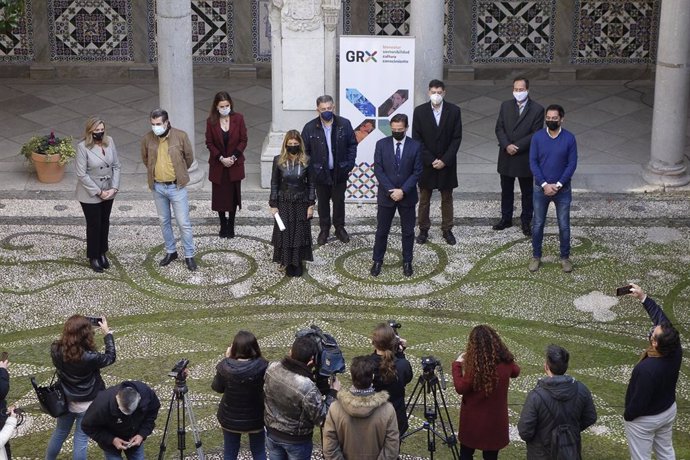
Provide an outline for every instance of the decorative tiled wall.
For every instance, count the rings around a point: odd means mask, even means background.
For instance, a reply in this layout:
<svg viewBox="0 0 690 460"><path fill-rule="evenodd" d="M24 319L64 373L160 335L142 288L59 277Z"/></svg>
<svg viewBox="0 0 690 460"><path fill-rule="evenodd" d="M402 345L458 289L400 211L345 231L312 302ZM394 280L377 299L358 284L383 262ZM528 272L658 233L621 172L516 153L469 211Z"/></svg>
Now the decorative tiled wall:
<svg viewBox="0 0 690 460"><path fill-rule="evenodd" d="M233 61L234 41L233 16L233 0L191 0L192 18L192 54L194 63L228 63ZM156 22L155 17L156 11L155 0L148 0L149 58L151 62L157 62L156 29Z"/></svg>
<svg viewBox="0 0 690 460"><path fill-rule="evenodd" d="M10 31L6 34L0 34L0 62L29 62L33 60L33 40L31 0L25 0L25 13L24 17L20 19L18 26Z"/></svg>
<svg viewBox="0 0 690 460"><path fill-rule="evenodd" d="M51 60L88 61L132 61L133 55L131 0L48 0L49 39Z"/></svg>
<svg viewBox="0 0 690 460"><path fill-rule="evenodd" d="M519 1L497 0L473 0L472 9L472 38L470 55L473 62L478 63L549 63L553 60L554 40L554 21L556 10L556 0L539 0Z"/></svg>
<svg viewBox="0 0 690 460"><path fill-rule="evenodd" d="M642 0L610 1L576 0L575 5L573 44L571 51L571 62L577 64L642 64L655 62L660 4L662 0Z"/></svg>

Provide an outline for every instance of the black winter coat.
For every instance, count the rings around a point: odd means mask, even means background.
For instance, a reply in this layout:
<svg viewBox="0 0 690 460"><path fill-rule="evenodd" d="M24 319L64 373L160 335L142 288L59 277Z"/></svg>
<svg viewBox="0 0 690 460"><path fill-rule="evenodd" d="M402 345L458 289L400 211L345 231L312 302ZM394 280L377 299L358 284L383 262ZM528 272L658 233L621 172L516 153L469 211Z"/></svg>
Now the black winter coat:
<svg viewBox="0 0 690 460"><path fill-rule="evenodd" d="M153 431L160 406L160 402L154 391L145 383L138 381L126 381L100 392L86 412L82 421L82 429L90 438L97 442L102 450L114 453L119 453L112 443L115 437L127 441L136 435L141 435L145 440ZM119 410L116 399L116 395L121 388L126 386L132 387L140 394L141 398L137 408L131 415L125 415Z"/></svg>
<svg viewBox="0 0 690 460"><path fill-rule="evenodd" d="M263 391L264 377L268 364L267 360L260 358L245 361L227 358L219 362L216 368L217 372L211 386L215 392L224 393L217 412L217 417L223 429L234 432L254 432L264 428L264 395Z"/></svg>
<svg viewBox="0 0 690 460"><path fill-rule="evenodd" d="M305 124L301 134L305 145L306 154L310 157L310 163L314 169L314 175L317 185L330 185L334 183L342 183L347 181L356 161L357 151L357 143L353 128L349 120L339 116L334 116L331 134L331 142L334 167L332 176L329 169L329 162L328 147L320 116Z"/></svg>
<svg viewBox="0 0 690 460"><path fill-rule="evenodd" d="M405 386L412 380L413 374L410 362L405 357L403 353L398 353L395 359L396 379L388 383L383 382L379 374L379 369L382 357L374 352L371 356L376 366L374 377L373 387L377 392L385 390L389 393L389 401L393 406L396 412L400 437L404 434L408 428L408 423L405 408L406 403L405 398Z"/></svg>
<svg viewBox="0 0 690 460"><path fill-rule="evenodd" d="M116 351L112 333L104 336L105 353L86 351L79 362L64 362L61 351L54 342L51 348L51 357L68 401L92 401L96 396L98 392L105 389L105 384L100 374L100 369L116 362Z"/></svg>
<svg viewBox="0 0 690 460"><path fill-rule="evenodd" d="M7 404L6 399L10 389L9 374L6 368L0 368L0 428L2 428L7 418Z"/></svg>

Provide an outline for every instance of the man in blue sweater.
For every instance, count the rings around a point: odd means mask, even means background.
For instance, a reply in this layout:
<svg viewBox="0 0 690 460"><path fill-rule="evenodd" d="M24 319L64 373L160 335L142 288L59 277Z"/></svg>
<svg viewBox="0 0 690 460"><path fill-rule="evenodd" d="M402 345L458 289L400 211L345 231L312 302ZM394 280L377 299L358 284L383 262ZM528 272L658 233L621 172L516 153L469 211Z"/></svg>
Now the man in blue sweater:
<svg viewBox="0 0 690 460"><path fill-rule="evenodd" d="M533 258L530 262L529 267L530 272L536 272L541 264L543 236L545 222L549 203L554 201L559 229L560 253L560 258L563 271L567 273L571 272L573 268L570 258L570 207L572 199L571 179L577 165L577 147L574 135L561 127L564 119L564 108L555 104L547 107L545 114L545 120L546 128L535 133L532 138L530 146L530 166L535 182L533 197L534 214L532 232Z"/></svg>
<svg viewBox="0 0 690 460"><path fill-rule="evenodd" d="M670 460L676 458L672 440L673 424L677 414L676 395L676 387L682 360L682 350L679 333L671 323L662 310L638 285L630 284L630 294L640 300L654 325L649 335L649 345L638 362L634 367L626 393L624 415L626 436L632 460L644 460L651 459L653 449L657 460Z"/></svg>

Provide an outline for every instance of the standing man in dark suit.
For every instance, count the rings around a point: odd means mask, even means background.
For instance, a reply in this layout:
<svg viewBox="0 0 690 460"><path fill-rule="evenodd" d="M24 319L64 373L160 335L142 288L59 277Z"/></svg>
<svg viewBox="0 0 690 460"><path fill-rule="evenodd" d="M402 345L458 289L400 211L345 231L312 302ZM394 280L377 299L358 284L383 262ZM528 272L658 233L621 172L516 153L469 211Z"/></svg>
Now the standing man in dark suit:
<svg viewBox="0 0 690 460"><path fill-rule="evenodd" d="M419 181L419 215L418 219L419 233L416 242L423 245L428 239L428 232L431 224L429 216L432 191L438 189L441 194L441 205L442 219L441 228L443 237L450 246L457 243L452 231L453 223L453 201L452 190L458 186L456 157L462 138L461 108L453 104L444 104L445 86L442 81L434 79L429 82L429 93L430 103L425 103L416 107L413 114L413 138L422 144L422 153L423 171Z"/></svg>
<svg viewBox="0 0 690 460"><path fill-rule="evenodd" d="M335 236L343 243L349 242L350 238L345 229L345 193L350 173L354 167L357 153L357 142L350 120L334 114L335 105L333 98L329 95L318 96L316 103L317 117L305 124L301 134L305 147L305 152L310 158L310 165L314 170L314 175L316 182L317 204L320 232L317 238L317 245L326 245L332 223L335 228ZM333 217L332 222L330 205L333 201Z"/></svg>
<svg viewBox="0 0 690 460"><path fill-rule="evenodd" d="M377 227L373 252L373 264L369 273L376 278L381 271L392 221L397 209L401 221L403 264L403 274L408 277L413 274L412 261L414 240L415 208L418 200L417 183L422 171L422 147L419 142L405 135L408 128L408 117L404 114L395 114L390 121L392 136L379 140L375 146L374 161L374 172L378 182L377 205Z"/></svg>
<svg viewBox="0 0 690 460"><path fill-rule="evenodd" d="M529 98L529 80L523 77L516 77L513 82L513 98L502 103L496 125L495 131L499 144L499 150L497 168L501 181L501 220L491 227L495 230L502 230L512 226L514 198L514 182L517 177L520 186L522 207L521 216L521 223L522 231L525 236L531 236L531 223L533 212L532 196L533 192L533 180L529 162L530 143L533 134L543 127L544 108Z"/></svg>

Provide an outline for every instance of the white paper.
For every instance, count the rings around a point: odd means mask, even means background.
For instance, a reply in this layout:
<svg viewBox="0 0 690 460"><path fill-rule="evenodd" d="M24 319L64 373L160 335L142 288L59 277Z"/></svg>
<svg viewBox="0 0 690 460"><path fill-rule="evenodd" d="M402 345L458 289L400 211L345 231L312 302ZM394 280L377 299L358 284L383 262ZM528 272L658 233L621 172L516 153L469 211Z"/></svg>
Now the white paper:
<svg viewBox="0 0 690 460"><path fill-rule="evenodd" d="M280 231L284 231L286 228L278 212L277 211L274 215L276 222Z"/></svg>

